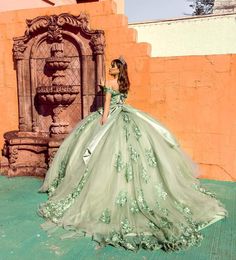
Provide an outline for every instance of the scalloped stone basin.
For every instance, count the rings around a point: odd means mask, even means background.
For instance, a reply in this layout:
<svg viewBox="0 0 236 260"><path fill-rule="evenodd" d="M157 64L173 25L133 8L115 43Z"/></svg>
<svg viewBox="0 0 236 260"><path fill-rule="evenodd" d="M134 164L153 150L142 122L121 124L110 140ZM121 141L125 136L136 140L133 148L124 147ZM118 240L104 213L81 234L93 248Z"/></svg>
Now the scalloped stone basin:
<svg viewBox="0 0 236 260"><path fill-rule="evenodd" d="M39 95L39 100L44 103L46 103L48 102L55 105L57 104L68 105L72 103L76 97L76 96L79 92L80 86L41 86L36 88L36 91Z"/></svg>
<svg viewBox="0 0 236 260"><path fill-rule="evenodd" d="M71 59L70 58L62 57L50 57L46 59L46 65L55 70L65 70L68 66L71 61Z"/></svg>

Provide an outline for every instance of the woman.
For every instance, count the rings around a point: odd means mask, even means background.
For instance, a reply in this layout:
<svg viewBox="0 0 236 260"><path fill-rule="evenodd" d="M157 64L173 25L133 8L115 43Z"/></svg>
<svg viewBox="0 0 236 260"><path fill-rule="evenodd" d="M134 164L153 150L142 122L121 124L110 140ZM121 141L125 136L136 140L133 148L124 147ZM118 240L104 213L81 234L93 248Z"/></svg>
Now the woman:
<svg viewBox="0 0 236 260"><path fill-rule="evenodd" d="M48 193L49 197L47 201L39 206L38 213L48 221L41 226L46 230L55 229L62 227L69 231L67 237L75 236L81 233L89 235L102 246L109 244L116 247L120 246L135 251L141 248L153 250L162 249L166 251L172 251L186 249L193 245L199 245L202 238L200 230L225 217L227 212L221 203L216 199L212 193L204 189L197 178L197 167L184 152L175 138L167 129L151 116L125 103L129 88L129 80L127 70L127 62L121 57L112 61L109 73L113 79L109 81L108 87L101 84L106 94L104 108L100 107L97 111L92 113L77 124L61 145L47 173L43 184L39 191Z"/></svg>

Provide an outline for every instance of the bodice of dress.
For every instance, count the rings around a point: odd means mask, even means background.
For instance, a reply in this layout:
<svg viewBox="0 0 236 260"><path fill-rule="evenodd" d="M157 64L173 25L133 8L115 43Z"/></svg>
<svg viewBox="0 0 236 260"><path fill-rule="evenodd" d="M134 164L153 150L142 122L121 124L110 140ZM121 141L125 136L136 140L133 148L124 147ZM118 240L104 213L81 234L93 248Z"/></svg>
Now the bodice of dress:
<svg viewBox="0 0 236 260"><path fill-rule="evenodd" d="M105 86L103 88L105 93L107 92L111 93L111 99L110 106L118 105L122 105L127 97L127 94L119 92L120 91L114 90L112 88Z"/></svg>
<svg viewBox="0 0 236 260"><path fill-rule="evenodd" d="M112 106L113 105L123 104L126 98L127 98L127 94L123 93L120 92L120 91L112 89L112 88L105 86L102 88L104 89L104 93L108 93L107 92L111 93L111 101L110 105Z"/></svg>
<svg viewBox="0 0 236 260"><path fill-rule="evenodd" d="M103 86L104 93L108 93L107 92L111 93L110 110L110 111L109 115L113 114L118 108L122 107L124 103L126 98L127 98L127 94L119 92L120 91L114 90L110 87L106 86ZM104 107L99 107L97 111L98 113L103 114Z"/></svg>

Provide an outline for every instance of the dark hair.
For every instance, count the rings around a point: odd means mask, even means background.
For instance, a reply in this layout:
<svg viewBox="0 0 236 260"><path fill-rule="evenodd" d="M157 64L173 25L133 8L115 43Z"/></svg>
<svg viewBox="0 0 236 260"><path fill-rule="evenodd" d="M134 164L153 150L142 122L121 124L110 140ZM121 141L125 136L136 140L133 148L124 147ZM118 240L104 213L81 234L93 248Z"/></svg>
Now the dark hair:
<svg viewBox="0 0 236 260"><path fill-rule="evenodd" d="M111 65L112 67L115 63L118 69L119 69L119 73L117 81L119 86L119 90L121 93L125 93L127 94L130 88L130 83L128 75L127 67L127 63L122 59L121 61L118 57L118 59L114 59L111 63Z"/></svg>

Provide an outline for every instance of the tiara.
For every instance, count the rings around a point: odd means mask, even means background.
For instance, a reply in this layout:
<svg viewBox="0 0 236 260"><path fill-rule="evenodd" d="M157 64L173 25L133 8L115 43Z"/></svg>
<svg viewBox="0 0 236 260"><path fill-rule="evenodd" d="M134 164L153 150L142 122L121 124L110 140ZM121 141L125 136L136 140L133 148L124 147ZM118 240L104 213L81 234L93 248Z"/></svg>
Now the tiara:
<svg viewBox="0 0 236 260"><path fill-rule="evenodd" d="M119 60L124 66L126 63L126 62L122 56L121 56L118 58L116 59Z"/></svg>

